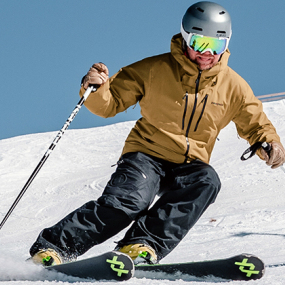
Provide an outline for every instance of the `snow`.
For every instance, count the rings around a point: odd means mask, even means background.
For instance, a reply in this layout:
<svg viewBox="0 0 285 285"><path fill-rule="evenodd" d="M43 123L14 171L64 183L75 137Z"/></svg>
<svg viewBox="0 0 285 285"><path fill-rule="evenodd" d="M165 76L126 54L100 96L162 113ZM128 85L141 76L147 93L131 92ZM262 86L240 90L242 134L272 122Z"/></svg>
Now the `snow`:
<svg viewBox="0 0 285 285"><path fill-rule="evenodd" d="M284 245L285 233L285 195L284 191L285 173L280 169L273 170L256 156L245 162L240 161L241 154L249 146L246 141L238 138L234 124L230 124L221 133L215 147L211 162L222 180L222 189L216 201L206 212L177 248L163 260L163 263L225 258L241 253L252 253L261 258L267 265L265 276L257 281L226 282L226 284L237 284L279 285L284 284L285 266L273 267L273 264L285 263L285 249ZM60 141L0 232L0 283L14 285L47 284L51 285L72 284L95 284L97 283L48 272L37 266L24 262L29 257L28 250L42 229L52 225L71 211L88 201L98 198L114 169L111 165L115 164L120 154L126 137L135 122L126 122L108 126L78 130L68 130ZM2 220L58 132L50 133L32 134L8 139L0 140L0 216ZM284 118L285 110L285 100L264 103L264 110L275 126L285 146L285 130ZM91 249L82 257L90 257L113 249L116 241L123 237L124 231L104 243ZM200 284L199 280L178 280L174 281L138 279L134 278L124 284L172 284ZM216 279L209 278L201 284L225 284ZM107 285L115 282L103 282Z"/></svg>

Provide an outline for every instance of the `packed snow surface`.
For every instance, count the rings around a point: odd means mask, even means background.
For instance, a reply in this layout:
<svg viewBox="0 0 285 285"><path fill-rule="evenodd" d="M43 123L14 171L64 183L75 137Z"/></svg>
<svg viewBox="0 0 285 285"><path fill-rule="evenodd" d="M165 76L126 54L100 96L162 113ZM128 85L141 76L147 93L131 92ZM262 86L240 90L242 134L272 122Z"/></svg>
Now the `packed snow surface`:
<svg viewBox="0 0 285 285"><path fill-rule="evenodd" d="M241 153L250 146L247 142L238 137L234 124L230 123L219 135L210 163L217 170L222 182L222 189L216 201L206 212L177 248L162 261L166 263L176 262L210 260L229 257L241 253L251 253L263 259L267 266L265 276L258 281L224 282L211 278L202 281L184 278L173 281L164 280L134 279L124 282L128 284L169 284L173 285L180 284L233 284L284 285L285 266L272 266L285 263L285 173L280 169L273 170L256 156L245 162L240 161ZM68 130L62 138L0 232L0 284L26 285L35 284L97 284L98 282L73 278L47 271L37 266L24 262L29 256L29 249L41 230L52 225L67 214L87 201L97 199L102 192L110 176L115 170L113 166L119 157L126 137L135 122L126 122L108 126L79 130ZM2 220L35 168L55 137L57 132L34 134L0 140L0 216ZM284 146L285 144L285 100L264 104L264 109L269 118L275 126ZM113 249L116 241L123 237L124 231L106 242L91 249L82 258L100 254ZM104 282L104 284L114 284L114 282Z"/></svg>

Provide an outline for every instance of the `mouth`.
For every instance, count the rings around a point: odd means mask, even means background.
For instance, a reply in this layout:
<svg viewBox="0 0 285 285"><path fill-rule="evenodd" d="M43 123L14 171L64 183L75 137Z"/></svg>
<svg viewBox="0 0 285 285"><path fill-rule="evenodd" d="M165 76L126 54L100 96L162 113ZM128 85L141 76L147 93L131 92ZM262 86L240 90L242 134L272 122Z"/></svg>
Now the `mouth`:
<svg viewBox="0 0 285 285"><path fill-rule="evenodd" d="M196 62L201 70L203 70L211 68L213 64L214 59L212 58L214 57L206 56L202 56L200 55L196 57Z"/></svg>
<svg viewBox="0 0 285 285"><path fill-rule="evenodd" d="M212 57L209 57L199 56L197 57L200 62L208 63L212 61Z"/></svg>
<svg viewBox="0 0 285 285"><path fill-rule="evenodd" d="M200 55L196 57L196 62L202 70L206 68L206 67L210 67L211 66L213 62L213 58L212 57L202 56L200 56Z"/></svg>

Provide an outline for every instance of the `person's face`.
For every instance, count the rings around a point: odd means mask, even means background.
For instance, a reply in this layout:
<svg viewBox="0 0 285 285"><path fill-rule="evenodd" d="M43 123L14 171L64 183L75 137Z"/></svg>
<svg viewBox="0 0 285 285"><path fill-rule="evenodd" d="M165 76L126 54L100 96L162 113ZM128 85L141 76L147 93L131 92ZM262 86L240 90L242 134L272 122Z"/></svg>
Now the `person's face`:
<svg viewBox="0 0 285 285"><path fill-rule="evenodd" d="M220 60L221 54L217 55L212 55L210 51L208 51L202 54L201 53L197 51L197 52L187 46L187 52L190 59L192 61L197 64L200 70L206 70L211 68Z"/></svg>

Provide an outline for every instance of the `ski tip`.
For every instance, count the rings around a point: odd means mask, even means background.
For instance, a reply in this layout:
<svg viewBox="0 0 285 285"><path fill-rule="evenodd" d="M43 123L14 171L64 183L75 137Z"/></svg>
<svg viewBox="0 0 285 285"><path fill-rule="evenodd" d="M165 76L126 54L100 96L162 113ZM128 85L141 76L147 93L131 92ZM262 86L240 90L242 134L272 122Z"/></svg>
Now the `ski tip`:
<svg viewBox="0 0 285 285"><path fill-rule="evenodd" d="M114 251L109 251L97 256L92 257L71 262L53 266L45 267L46 269L51 270L62 273L69 276L77 277L87 279L92 279L100 281L103 280L121 281L125 281L129 279L134 276L134 264L131 258L127 255L120 252Z"/></svg>
<svg viewBox="0 0 285 285"><path fill-rule="evenodd" d="M114 276L116 277L115 280L120 281L127 280L133 277L134 275L135 267L133 261L130 256L124 253L116 251L112 251L110 252L111 256L110 257L106 259L106 263L110 263L110 270L113 271Z"/></svg>
<svg viewBox="0 0 285 285"><path fill-rule="evenodd" d="M265 265L263 261L258 257L252 254L244 253L243 254L236 256L235 259L236 259L235 264L237 267L241 275L243 275L244 279L242 280L254 280L259 279L263 277L265 273Z"/></svg>

